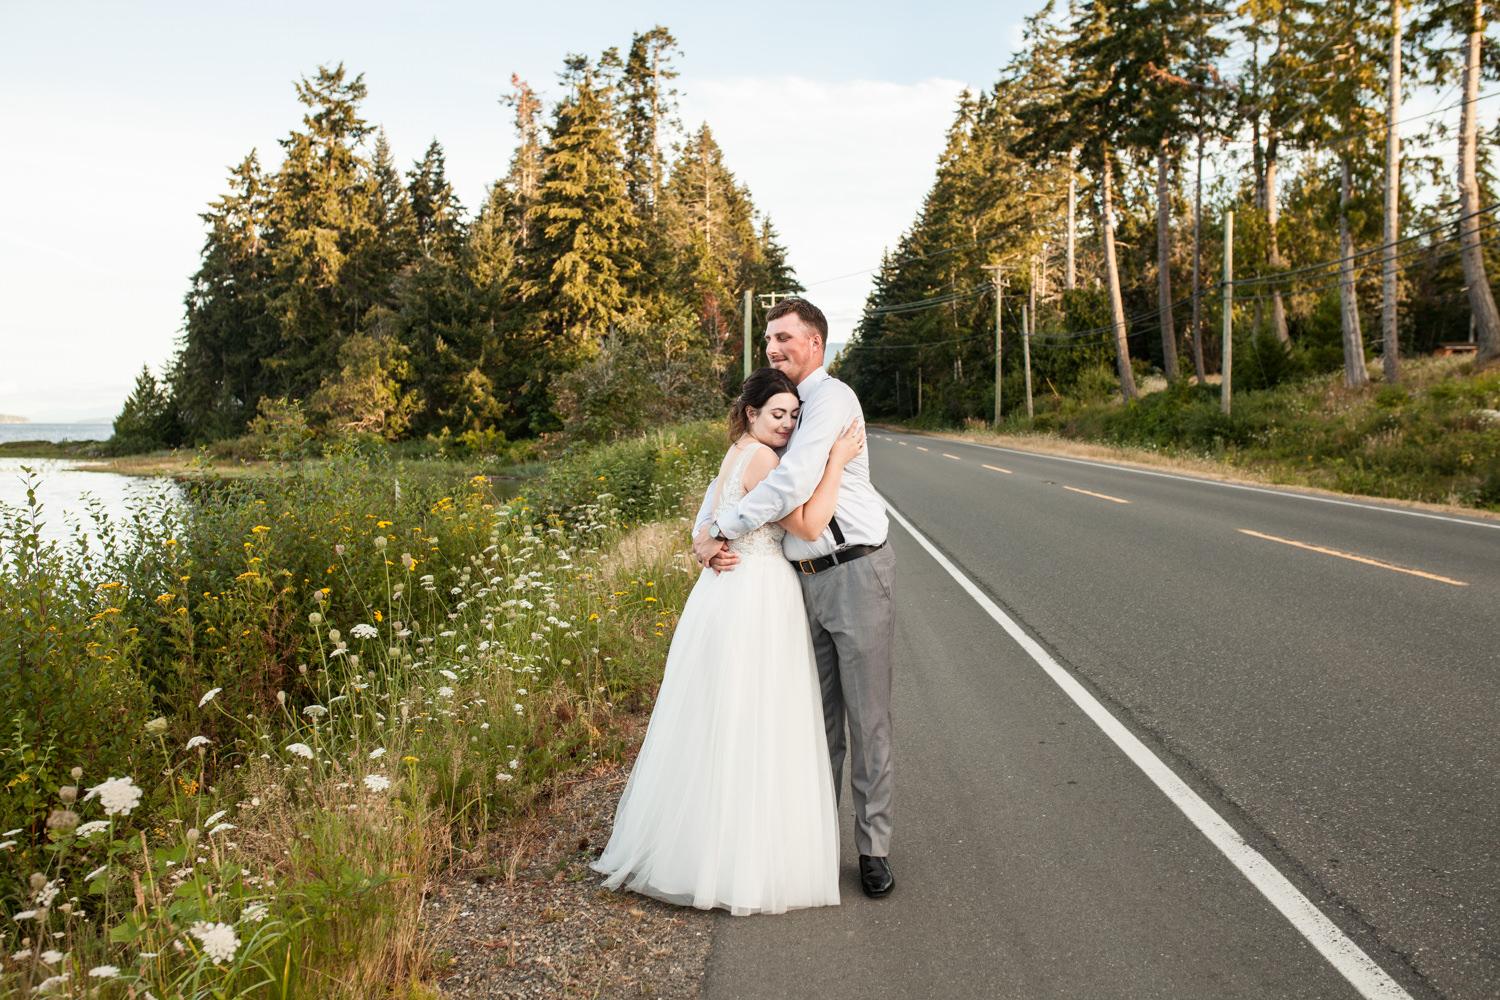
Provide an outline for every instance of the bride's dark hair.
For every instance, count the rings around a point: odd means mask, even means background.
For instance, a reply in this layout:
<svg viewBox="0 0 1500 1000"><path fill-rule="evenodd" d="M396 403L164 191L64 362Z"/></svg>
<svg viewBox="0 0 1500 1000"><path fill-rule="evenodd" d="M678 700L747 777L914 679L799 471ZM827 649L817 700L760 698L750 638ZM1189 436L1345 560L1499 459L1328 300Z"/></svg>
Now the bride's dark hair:
<svg viewBox="0 0 1500 1000"><path fill-rule="evenodd" d="M740 394L733 400L729 413L729 439L731 443L737 441L748 429L750 421L748 410L762 408L773 396L783 393L797 394L796 386L786 374L772 367L764 367L752 372L744 381Z"/></svg>

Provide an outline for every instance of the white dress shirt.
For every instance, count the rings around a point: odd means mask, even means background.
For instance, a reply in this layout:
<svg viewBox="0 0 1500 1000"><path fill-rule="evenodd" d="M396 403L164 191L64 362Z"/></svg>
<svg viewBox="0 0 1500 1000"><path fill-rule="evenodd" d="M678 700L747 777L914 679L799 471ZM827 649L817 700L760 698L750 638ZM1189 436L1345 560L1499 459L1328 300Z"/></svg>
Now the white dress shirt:
<svg viewBox="0 0 1500 1000"><path fill-rule="evenodd" d="M733 508L718 520L721 535L734 539L769 522L778 521L810 499L825 470L832 444L853 420L863 420L862 409L854 390L819 366L797 386L802 406L798 423L778 465ZM885 543L889 524L883 504L872 487L868 445L844 468L835 514L847 545ZM816 558L834 552L836 545L830 528L811 543L787 533L783 541L784 554L791 560ZM695 533L712 521L717 481L710 483L695 523Z"/></svg>

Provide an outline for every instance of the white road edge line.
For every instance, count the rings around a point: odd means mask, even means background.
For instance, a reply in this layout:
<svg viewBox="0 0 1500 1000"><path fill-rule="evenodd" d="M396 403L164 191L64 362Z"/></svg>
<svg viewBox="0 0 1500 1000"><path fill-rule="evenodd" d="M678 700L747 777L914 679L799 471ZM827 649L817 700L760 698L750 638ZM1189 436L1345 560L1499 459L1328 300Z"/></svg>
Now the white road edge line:
<svg viewBox="0 0 1500 1000"><path fill-rule="evenodd" d="M887 510L918 543L1043 670L1291 924L1367 1000L1412 1000L1411 996L1346 935L1260 853L1250 845L1213 808L1135 736L1013 620L950 561L887 500L880 497Z"/></svg>
<svg viewBox="0 0 1500 1000"><path fill-rule="evenodd" d="M1017 455L1046 459L1225 488L1261 493L1277 496L1449 522L1500 530L1500 522L1475 520L1395 507L1388 507L1308 494L1137 468L1114 464L959 440L943 439L952 444L959 444Z"/></svg>

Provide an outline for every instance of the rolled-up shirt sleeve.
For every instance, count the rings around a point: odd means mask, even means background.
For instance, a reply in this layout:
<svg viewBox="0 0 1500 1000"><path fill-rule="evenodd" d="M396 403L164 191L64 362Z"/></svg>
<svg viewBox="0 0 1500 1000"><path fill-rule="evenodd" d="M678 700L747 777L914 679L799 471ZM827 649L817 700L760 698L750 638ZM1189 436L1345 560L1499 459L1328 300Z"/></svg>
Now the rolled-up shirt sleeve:
<svg viewBox="0 0 1500 1000"><path fill-rule="evenodd" d="M768 523L779 520L808 500L822 478L833 443L848 420L852 393L845 395L829 387L821 393L816 406L810 406L780 463L731 510L719 519L720 533L727 538L736 538Z"/></svg>

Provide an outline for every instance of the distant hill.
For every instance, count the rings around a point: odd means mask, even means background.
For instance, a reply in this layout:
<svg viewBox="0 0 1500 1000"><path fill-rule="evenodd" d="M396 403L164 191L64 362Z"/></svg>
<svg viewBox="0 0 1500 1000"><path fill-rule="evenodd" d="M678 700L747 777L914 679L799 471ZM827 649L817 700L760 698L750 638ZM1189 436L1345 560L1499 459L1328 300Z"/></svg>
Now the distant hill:
<svg viewBox="0 0 1500 1000"><path fill-rule="evenodd" d="M0 414L0 424L25 424L30 422L28 418L21 416L10 415L4 414Z"/></svg>

